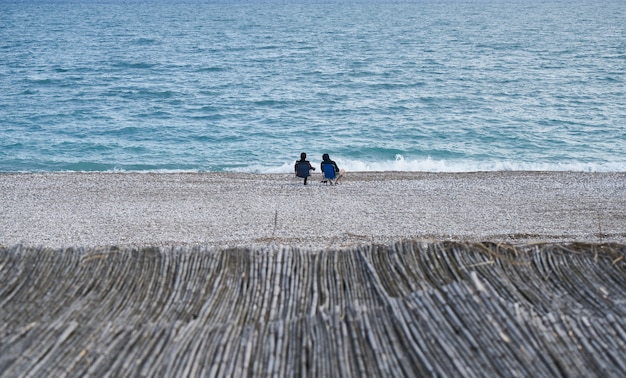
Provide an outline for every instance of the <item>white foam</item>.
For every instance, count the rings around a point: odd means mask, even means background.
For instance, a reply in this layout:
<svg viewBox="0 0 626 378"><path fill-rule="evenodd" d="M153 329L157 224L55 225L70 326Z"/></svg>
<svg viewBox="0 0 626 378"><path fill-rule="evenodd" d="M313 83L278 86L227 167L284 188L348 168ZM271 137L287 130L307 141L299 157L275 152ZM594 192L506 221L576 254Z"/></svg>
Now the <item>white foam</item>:
<svg viewBox="0 0 626 378"><path fill-rule="evenodd" d="M344 168L349 172L396 171L437 172L467 172L490 171L560 171L583 172L626 172L626 162L531 162L509 161L482 161L460 160L436 160L429 157L425 159L406 159L400 155L396 155L395 160L377 161L355 160L336 157L335 160L340 168ZM256 165L237 170L244 172L271 173L292 173L294 162L286 162L278 166L264 166ZM317 168L318 162L312 161L310 161Z"/></svg>

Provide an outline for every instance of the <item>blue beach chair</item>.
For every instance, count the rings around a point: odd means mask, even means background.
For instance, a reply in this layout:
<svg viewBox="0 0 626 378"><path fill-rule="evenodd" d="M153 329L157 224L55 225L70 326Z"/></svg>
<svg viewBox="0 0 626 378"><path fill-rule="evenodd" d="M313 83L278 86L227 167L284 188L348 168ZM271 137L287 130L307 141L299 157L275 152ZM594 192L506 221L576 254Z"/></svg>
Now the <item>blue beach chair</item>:
<svg viewBox="0 0 626 378"><path fill-rule="evenodd" d="M321 165L323 176L323 181L326 182L330 183L331 185L333 184L335 179L336 179L336 175L333 164L323 164Z"/></svg>
<svg viewBox="0 0 626 378"><path fill-rule="evenodd" d="M303 163L298 163L300 164L297 164L296 176L302 178L306 178L310 176L310 166L307 162L307 164Z"/></svg>
<svg viewBox="0 0 626 378"><path fill-rule="evenodd" d="M311 175L310 170L314 169L307 160L302 162L296 162L296 176L302 178L304 178L304 185L307 185L307 181L309 176Z"/></svg>

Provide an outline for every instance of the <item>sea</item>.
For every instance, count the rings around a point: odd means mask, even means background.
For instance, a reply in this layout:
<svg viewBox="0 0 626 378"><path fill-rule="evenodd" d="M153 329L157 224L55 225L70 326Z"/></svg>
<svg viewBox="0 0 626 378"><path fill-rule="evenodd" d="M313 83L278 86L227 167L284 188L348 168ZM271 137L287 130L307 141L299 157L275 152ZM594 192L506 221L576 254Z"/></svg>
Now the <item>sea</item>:
<svg viewBox="0 0 626 378"><path fill-rule="evenodd" d="M101 172L226 172L290 173L302 151L316 165L325 152L347 171L400 171L455 172L529 170L603 172L626 172L626 0L231 0L0 0L0 172L96 171Z"/></svg>

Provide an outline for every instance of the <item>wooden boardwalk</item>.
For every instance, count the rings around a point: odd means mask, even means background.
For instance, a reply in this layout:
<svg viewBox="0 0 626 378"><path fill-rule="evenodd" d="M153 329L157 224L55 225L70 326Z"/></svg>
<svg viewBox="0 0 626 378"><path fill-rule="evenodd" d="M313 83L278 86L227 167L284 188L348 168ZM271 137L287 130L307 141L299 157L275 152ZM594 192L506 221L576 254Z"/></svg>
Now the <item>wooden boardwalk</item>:
<svg viewBox="0 0 626 378"><path fill-rule="evenodd" d="M404 241L391 246L370 246L351 249L311 251L272 246L261 248L222 250L200 247L124 249L82 249L0 248L0 377L140 377L256 376L367 377L438 376L461 377L622 377L626 375L626 246L586 244L509 246L496 244Z"/></svg>

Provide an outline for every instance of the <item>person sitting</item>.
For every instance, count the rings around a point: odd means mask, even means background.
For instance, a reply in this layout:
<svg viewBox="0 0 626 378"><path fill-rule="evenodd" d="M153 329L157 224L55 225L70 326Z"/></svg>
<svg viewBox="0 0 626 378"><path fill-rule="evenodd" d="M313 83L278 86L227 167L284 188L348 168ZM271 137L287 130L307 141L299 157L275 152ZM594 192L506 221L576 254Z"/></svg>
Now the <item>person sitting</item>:
<svg viewBox="0 0 626 378"><path fill-rule="evenodd" d="M307 185L307 180L310 175L310 170L315 170L315 168L311 165L309 161L306 160L306 153L302 152L300 156L300 160L296 161L294 169L295 169L295 173L297 177L304 178L304 185Z"/></svg>
<svg viewBox="0 0 626 378"><path fill-rule="evenodd" d="M336 185L343 176L343 172L339 169L335 161L331 160L328 154L323 154L322 158L323 160L320 165L321 170L323 174L324 178L322 182L324 183L329 182L332 186L333 182Z"/></svg>

